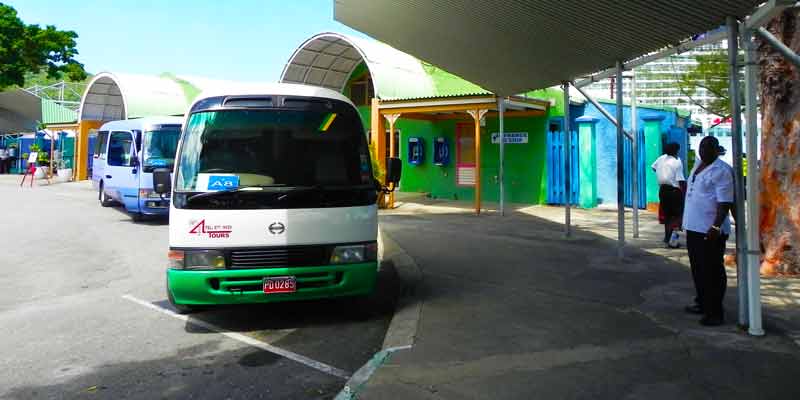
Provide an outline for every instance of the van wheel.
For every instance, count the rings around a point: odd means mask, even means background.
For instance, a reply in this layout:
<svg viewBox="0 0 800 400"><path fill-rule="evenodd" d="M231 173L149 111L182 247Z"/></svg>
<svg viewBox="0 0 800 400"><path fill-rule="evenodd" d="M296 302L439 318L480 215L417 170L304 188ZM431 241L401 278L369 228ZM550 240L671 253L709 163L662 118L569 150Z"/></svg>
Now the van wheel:
<svg viewBox="0 0 800 400"><path fill-rule="evenodd" d="M109 207L113 205L113 200L110 199L104 191L104 187L101 183L99 190L99 197L100 203L102 207Z"/></svg>
<svg viewBox="0 0 800 400"><path fill-rule="evenodd" d="M167 288L167 293L169 302L176 311L176 313L184 315L189 314L195 312L199 310L199 308L194 306L179 304L176 303L168 287Z"/></svg>
<svg viewBox="0 0 800 400"><path fill-rule="evenodd" d="M134 222L140 222L144 221L145 218L143 214L139 213L130 213L131 217Z"/></svg>

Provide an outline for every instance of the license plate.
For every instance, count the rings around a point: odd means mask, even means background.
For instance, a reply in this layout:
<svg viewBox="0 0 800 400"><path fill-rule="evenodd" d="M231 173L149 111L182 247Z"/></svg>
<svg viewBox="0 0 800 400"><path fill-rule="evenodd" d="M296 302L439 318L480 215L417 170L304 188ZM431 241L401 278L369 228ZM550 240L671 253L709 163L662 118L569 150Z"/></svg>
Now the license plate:
<svg viewBox="0 0 800 400"><path fill-rule="evenodd" d="M264 278L263 285L263 291L265 294L284 293L292 293L296 292L296 278L293 276L286 276L284 277L272 277Z"/></svg>

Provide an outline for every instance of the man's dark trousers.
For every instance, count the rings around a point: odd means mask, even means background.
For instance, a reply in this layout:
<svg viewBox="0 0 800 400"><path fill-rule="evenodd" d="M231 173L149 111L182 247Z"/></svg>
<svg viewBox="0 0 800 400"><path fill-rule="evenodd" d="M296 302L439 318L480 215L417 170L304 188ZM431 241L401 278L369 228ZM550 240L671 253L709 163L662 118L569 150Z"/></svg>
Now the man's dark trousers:
<svg viewBox="0 0 800 400"><path fill-rule="evenodd" d="M727 278L724 266L724 260L725 244L729 235L722 235L714 242L706 239L706 234L687 230L686 238L692 274L697 294L695 301L702 308L705 315L713 317L724 317L722 304L727 285Z"/></svg>

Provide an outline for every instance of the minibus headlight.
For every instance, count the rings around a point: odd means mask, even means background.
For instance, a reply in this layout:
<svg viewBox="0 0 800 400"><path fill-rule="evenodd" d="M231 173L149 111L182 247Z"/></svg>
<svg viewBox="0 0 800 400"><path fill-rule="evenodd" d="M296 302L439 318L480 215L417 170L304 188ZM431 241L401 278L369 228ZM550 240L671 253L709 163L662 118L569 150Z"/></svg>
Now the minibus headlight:
<svg viewBox="0 0 800 400"><path fill-rule="evenodd" d="M222 252L215 250L203 250L201 251L186 251L184 258L184 269L191 270L203 270L224 269L226 265L224 254Z"/></svg>
<svg viewBox="0 0 800 400"><path fill-rule="evenodd" d="M371 261L375 261L377 256L377 246L374 242L369 244L341 246L335 246L331 254L330 263L333 264L342 264L359 263Z"/></svg>

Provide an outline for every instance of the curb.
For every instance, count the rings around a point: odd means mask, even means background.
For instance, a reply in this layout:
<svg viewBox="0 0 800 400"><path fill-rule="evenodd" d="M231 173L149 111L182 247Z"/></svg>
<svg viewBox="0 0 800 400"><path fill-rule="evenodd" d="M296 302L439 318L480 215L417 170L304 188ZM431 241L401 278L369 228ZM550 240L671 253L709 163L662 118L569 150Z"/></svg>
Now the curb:
<svg viewBox="0 0 800 400"><path fill-rule="evenodd" d="M403 285L402 291L397 303L394 314L386 333L382 349L378 352L349 378L342 390L336 395L335 400L349 400L356 399L359 391L361 391L371 376L386 360L395 351L412 349L416 335L421 312L422 301L416 290L417 286L422 279L422 274L420 268L409 255L392 239L384 231L379 231L378 237L379 247L379 260L392 262Z"/></svg>

